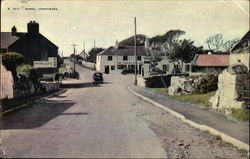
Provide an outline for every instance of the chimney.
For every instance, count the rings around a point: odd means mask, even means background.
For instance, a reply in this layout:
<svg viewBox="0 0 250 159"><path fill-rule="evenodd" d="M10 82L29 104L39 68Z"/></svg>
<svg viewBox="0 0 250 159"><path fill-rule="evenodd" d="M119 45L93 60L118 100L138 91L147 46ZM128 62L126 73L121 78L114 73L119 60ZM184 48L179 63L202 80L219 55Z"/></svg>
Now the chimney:
<svg viewBox="0 0 250 159"><path fill-rule="evenodd" d="M149 42L149 39L147 37L144 44L145 48L145 49L149 50L149 44L150 46Z"/></svg>
<svg viewBox="0 0 250 159"><path fill-rule="evenodd" d="M115 49L118 49L119 48L119 44L117 38L115 44Z"/></svg>
<svg viewBox="0 0 250 159"><path fill-rule="evenodd" d="M11 30L12 32L12 36L15 36L17 31L16 27L14 25Z"/></svg>
<svg viewBox="0 0 250 159"><path fill-rule="evenodd" d="M38 34L39 32L39 24L34 21L30 21L27 25L28 33L31 34Z"/></svg>

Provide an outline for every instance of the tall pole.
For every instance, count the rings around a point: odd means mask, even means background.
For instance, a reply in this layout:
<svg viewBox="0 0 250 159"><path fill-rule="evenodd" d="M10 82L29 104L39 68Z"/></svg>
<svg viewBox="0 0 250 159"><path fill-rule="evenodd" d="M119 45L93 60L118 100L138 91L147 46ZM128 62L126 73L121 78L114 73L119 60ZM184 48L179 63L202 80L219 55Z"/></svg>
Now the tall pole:
<svg viewBox="0 0 250 159"><path fill-rule="evenodd" d="M73 59L74 65L73 64L74 68L73 69L75 73L75 54L76 50L75 52L75 47L79 45L73 44L72 43L73 49L73 55L74 55Z"/></svg>
<svg viewBox="0 0 250 159"><path fill-rule="evenodd" d="M95 47L96 43L95 45L95 38L94 40L94 71L96 68L96 54L95 49L96 45Z"/></svg>
<svg viewBox="0 0 250 159"><path fill-rule="evenodd" d="M0 111L1 109L1 104L2 90L2 65L1 67L2 63L2 55L0 52Z"/></svg>
<svg viewBox="0 0 250 159"><path fill-rule="evenodd" d="M135 29L134 44L134 50L135 64L135 76L134 85L137 86L137 48L136 44L137 46L136 39L136 16L134 19Z"/></svg>
<svg viewBox="0 0 250 159"><path fill-rule="evenodd" d="M95 38L94 41L94 63L96 62L95 55L96 57L95 50Z"/></svg>

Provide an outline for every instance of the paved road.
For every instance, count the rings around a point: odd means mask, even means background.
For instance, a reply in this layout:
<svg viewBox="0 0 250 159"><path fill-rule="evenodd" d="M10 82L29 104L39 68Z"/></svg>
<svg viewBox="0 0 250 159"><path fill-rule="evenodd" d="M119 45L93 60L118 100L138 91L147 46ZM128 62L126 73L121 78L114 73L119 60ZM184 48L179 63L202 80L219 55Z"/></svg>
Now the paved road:
<svg viewBox="0 0 250 159"><path fill-rule="evenodd" d="M30 107L4 117L1 121L3 147L8 157L22 157L26 158L31 157L46 157L50 158L57 157L77 158L90 157L100 157L113 158L120 157L127 158L131 157L150 158L162 158L166 157L177 158L212 158L219 157L240 158L242 154L209 134L198 130L184 123L180 120L129 93L127 86L133 84L133 75L128 75L124 76L120 75L104 75L105 84L99 85L92 85L92 71L77 66L77 71L79 71L81 76L81 80L69 80L64 82L67 90L65 93L49 98L47 98Z"/></svg>
<svg viewBox="0 0 250 159"><path fill-rule="evenodd" d="M80 73L82 81L67 81L64 83L71 83L65 86L72 87L66 92L57 97L49 98L33 108L27 109L13 115L3 120L3 133L2 133L4 148L8 157L155 157L160 158L167 156L159 140L154 133L142 119L137 118L135 114L131 109L139 100L127 91L125 83L129 83L131 78L125 78L121 80L117 78L112 78L104 76L105 84L96 86L91 84L92 76L93 72L89 70L80 68L77 65L77 69Z"/></svg>

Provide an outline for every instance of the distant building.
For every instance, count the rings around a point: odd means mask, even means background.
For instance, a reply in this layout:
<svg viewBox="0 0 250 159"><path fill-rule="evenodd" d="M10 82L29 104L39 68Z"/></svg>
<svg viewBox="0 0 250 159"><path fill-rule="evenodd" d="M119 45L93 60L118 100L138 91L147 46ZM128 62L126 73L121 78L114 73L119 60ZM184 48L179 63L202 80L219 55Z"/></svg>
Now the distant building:
<svg viewBox="0 0 250 159"><path fill-rule="evenodd" d="M86 60L86 59L88 55L85 51L84 49L79 55L80 56L84 59L82 60Z"/></svg>
<svg viewBox="0 0 250 159"><path fill-rule="evenodd" d="M247 66L248 70L250 70L250 29L235 46L231 49L230 58L230 63L229 61L230 65L231 65L231 64L242 63Z"/></svg>
<svg viewBox="0 0 250 159"><path fill-rule="evenodd" d="M96 65L96 70L101 72L110 73L117 71L120 71L125 68L134 68L135 64L134 47L132 46L127 46L119 45L118 41L117 43L116 41L116 47L112 46L108 48L97 54ZM139 71L139 75L141 73L142 63L143 65L142 59L147 55L146 50L144 46L137 46L137 66Z"/></svg>
<svg viewBox="0 0 250 159"><path fill-rule="evenodd" d="M219 73L221 72L229 66L229 55L225 55L203 54L196 54L193 60L192 65L192 72L210 73Z"/></svg>
<svg viewBox="0 0 250 159"><path fill-rule="evenodd" d="M13 26L11 34L10 32L1 32L1 52L16 52L22 54L24 57L25 63L33 65L34 60L35 61L48 61L49 56L50 57L56 57L57 59L57 64L58 62L58 47L41 34L39 32L39 24L34 21L30 21L27 25L27 33L21 33L17 32L17 30L15 26ZM59 67L55 68L39 68L40 73L52 73L57 72L58 68Z"/></svg>
<svg viewBox="0 0 250 159"><path fill-rule="evenodd" d="M26 34L24 33L17 32L17 30L15 26L13 26L11 32L1 32L1 44L0 53L3 53L8 52L8 47L12 44L22 36Z"/></svg>

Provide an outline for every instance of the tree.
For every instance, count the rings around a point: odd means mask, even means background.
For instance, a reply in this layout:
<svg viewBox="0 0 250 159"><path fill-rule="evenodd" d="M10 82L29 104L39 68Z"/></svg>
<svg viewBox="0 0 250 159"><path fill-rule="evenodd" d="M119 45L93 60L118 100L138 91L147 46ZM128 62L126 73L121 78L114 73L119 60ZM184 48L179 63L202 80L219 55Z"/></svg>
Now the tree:
<svg viewBox="0 0 250 159"><path fill-rule="evenodd" d="M2 54L3 60L3 64L5 65L6 69L12 72L12 75L15 82L18 78L17 77L16 67L21 64L22 64L24 59L23 55L20 54L15 52L7 52L9 53L4 53Z"/></svg>
<svg viewBox="0 0 250 159"><path fill-rule="evenodd" d="M96 58L97 54L104 50L103 48L92 48L88 53L89 56L86 58L86 61L92 62L96 62Z"/></svg>
<svg viewBox="0 0 250 159"><path fill-rule="evenodd" d="M173 47L177 41L177 37L178 39L180 36L185 34L185 31L179 30L171 30L165 33L165 34L161 36L157 36L153 37L150 39L151 47L154 49L162 50L163 51L165 55L171 55L173 52Z"/></svg>
<svg viewBox="0 0 250 159"><path fill-rule="evenodd" d="M210 50L219 51L220 49L223 45L223 35L221 34L216 34L212 36L211 35L208 39L207 37L206 43L208 44L208 47Z"/></svg>
<svg viewBox="0 0 250 159"><path fill-rule="evenodd" d="M183 62L187 63L192 61L196 53L197 54L202 54L203 50L203 47L197 47L193 45L195 43L189 39L190 40L185 39L184 40L180 40L176 43L174 44L173 48L173 52L172 59L179 60L183 61L182 62L183 64Z"/></svg>
<svg viewBox="0 0 250 159"><path fill-rule="evenodd" d="M147 39L146 35L141 34L137 34L136 37L136 42L137 46L144 46L145 44L146 39ZM134 36L131 37L127 38L129 39L122 40L120 43L119 41L119 45L126 46L134 46Z"/></svg>

